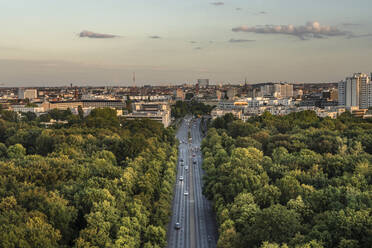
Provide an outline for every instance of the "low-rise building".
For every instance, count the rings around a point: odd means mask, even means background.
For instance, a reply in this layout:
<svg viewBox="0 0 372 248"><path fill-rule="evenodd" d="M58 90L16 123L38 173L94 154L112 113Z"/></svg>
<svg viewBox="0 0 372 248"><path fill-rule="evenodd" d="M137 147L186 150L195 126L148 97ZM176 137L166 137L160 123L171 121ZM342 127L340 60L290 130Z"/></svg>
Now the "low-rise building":
<svg viewBox="0 0 372 248"><path fill-rule="evenodd" d="M126 103L124 101L120 100L82 100L83 107L86 108L92 107L93 108L109 108L122 109L126 107Z"/></svg>
<svg viewBox="0 0 372 248"><path fill-rule="evenodd" d="M36 114L40 114L44 112L45 112L44 107L31 107L24 105L11 105L10 109L15 112L26 113L31 112Z"/></svg>
<svg viewBox="0 0 372 248"><path fill-rule="evenodd" d="M78 107L85 108L109 108L122 109L126 107L126 105L124 101L120 100L82 100L78 101L54 101L46 102L42 103L42 105L46 111L53 109L68 110L66 109L80 108Z"/></svg>
<svg viewBox="0 0 372 248"><path fill-rule="evenodd" d="M166 128L170 125L171 121L171 117L169 113L164 111L155 112L138 111L131 113L124 115L124 116L127 120L146 119L155 120L153 121L161 122L164 126Z"/></svg>
<svg viewBox="0 0 372 248"><path fill-rule="evenodd" d="M163 127L167 127L170 125L171 121L171 111L170 106L168 102L136 102L132 104L132 108L133 112L128 114L124 115L125 118L129 120L140 119L149 119L160 122L165 126Z"/></svg>
<svg viewBox="0 0 372 248"><path fill-rule="evenodd" d="M214 109L211 111L211 115L212 119L217 119L215 118L221 117L227 114L233 114L236 118L241 119L242 117L242 111L240 110L224 109L220 109L216 108L218 109Z"/></svg>

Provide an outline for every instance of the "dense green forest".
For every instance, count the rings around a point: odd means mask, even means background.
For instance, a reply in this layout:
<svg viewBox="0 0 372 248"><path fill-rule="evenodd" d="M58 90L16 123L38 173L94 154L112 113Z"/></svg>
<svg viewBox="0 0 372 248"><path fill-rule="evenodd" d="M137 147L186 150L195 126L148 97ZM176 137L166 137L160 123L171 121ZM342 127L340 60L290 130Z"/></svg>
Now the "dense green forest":
<svg viewBox="0 0 372 248"><path fill-rule="evenodd" d="M214 107L205 104L200 102L194 101L177 101L175 105L172 106L172 117L178 118L183 117L189 114L196 115L208 115Z"/></svg>
<svg viewBox="0 0 372 248"><path fill-rule="evenodd" d="M252 247L273 248L286 247L309 248L331 247L346 248L370 248L372 243L372 121L354 118L350 113L344 113L336 119L318 118L314 112L306 111L280 117L266 113L261 116L252 118L246 123L234 119L233 115L226 115L213 121L202 146L204 157L203 166L206 172L204 190L208 198L213 200L217 216L220 237L218 243L218 248L233 248Z"/></svg>
<svg viewBox="0 0 372 248"><path fill-rule="evenodd" d="M18 118L13 112L2 111L0 125L0 247L44 248L53 247L110 247L147 248L164 247L166 243L166 230L170 215L177 158L177 147L173 129L164 129L161 124L149 120L135 121L128 121L117 119L115 111L108 109L96 109L85 119L82 115L73 116L67 111L51 111L47 116L35 118L35 116ZM39 126L40 118L68 119L70 124L47 129Z"/></svg>

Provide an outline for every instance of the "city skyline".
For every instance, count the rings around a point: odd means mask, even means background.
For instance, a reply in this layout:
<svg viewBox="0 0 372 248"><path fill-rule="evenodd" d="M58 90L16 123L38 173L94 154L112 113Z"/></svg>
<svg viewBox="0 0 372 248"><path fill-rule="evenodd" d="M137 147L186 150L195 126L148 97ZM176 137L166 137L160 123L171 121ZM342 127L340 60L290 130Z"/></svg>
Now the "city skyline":
<svg viewBox="0 0 372 248"><path fill-rule="evenodd" d="M82 0L78 2L70 0L59 2L44 0L27 1L23 0L2 0L0 6L3 11L0 20L4 25L0 45L0 82L6 86L47 86L75 84L80 85L131 85L133 72L136 72L137 86L149 83L160 84L174 84L186 82L195 82L197 78L210 78L212 83L229 82L243 82L246 76L249 83L272 81L303 82L333 82L341 80L356 71L369 72L372 52L372 20L368 18L372 3L366 0L349 1L341 0L301 2L290 0L245 1L241 0L227 1L161 1L157 0L121 1Z"/></svg>

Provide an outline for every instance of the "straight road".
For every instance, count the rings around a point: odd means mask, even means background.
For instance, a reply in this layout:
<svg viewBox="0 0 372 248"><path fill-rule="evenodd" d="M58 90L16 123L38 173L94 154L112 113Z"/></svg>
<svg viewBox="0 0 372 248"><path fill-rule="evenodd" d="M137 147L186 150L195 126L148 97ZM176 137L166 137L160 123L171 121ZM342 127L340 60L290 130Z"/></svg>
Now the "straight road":
<svg viewBox="0 0 372 248"><path fill-rule="evenodd" d="M172 218L168 228L168 248L216 248L217 236L216 224L212 208L210 202L202 195L202 183L203 171L201 167L202 163L202 155L200 151L200 147L202 139L200 131L200 119L185 118L182 123L177 133L177 137L180 142L179 149L179 156L177 178L174 195ZM175 229L176 223L179 223L180 229ZM179 180L182 175L183 180Z"/></svg>

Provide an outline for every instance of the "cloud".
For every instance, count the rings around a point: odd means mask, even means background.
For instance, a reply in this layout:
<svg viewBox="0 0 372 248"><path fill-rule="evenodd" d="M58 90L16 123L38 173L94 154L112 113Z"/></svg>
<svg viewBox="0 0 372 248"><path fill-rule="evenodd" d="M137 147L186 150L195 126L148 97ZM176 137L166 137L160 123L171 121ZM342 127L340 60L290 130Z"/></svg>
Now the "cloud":
<svg viewBox="0 0 372 248"><path fill-rule="evenodd" d="M224 5L224 2L212 2L209 4L216 6L220 6Z"/></svg>
<svg viewBox="0 0 372 248"><path fill-rule="evenodd" d="M263 11L259 12L259 14L263 15L268 14L266 11Z"/></svg>
<svg viewBox="0 0 372 248"><path fill-rule="evenodd" d="M234 10L240 11L243 9L239 7Z"/></svg>
<svg viewBox="0 0 372 248"><path fill-rule="evenodd" d="M79 37L83 38L87 37L88 38L101 38L99 39L108 38L115 38L120 36L109 34L105 34L97 33L89 31L83 31L79 33Z"/></svg>
<svg viewBox="0 0 372 248"><path fill-rule="evenodd" d="M342 23L342 26L349 27L362 26L360 24L354 23Z"/></svg>
<svg viewBox="0 0 372 248"><path fill-rule="evenodd" d="M372 37L372 33L369 33L365 34L358 34L360 35L356 34L349 34L347 37L347 39L361 38Z"/></svg>
<svg viewBox="0 0 372 248"><path fill-rule="evenodd" d="M254 42L257 40L243 39L233 39L233 38L228 41L231 43L241 43L250 42Z"/></svg>
<svg viewBox="0 0 372 248"><path fill-rule="evenodd" d="M342 31L336 27L328 26L323 26L318 22L308 22L305 26L283 25L271 25L257 26L253 27L243 26L237 27L232 29L233 32L248 32L260 34L279 34L286 35L295 36L303 40L314 38L323 38L335 36L345 36L351 33L350 32Z"/></svg>
<svg viewBox="0 0 372 248"><path fill-rule="evenodd" d="M149 36L150 39L161 39L161 37L156 35L152 36Z"/></svg>

